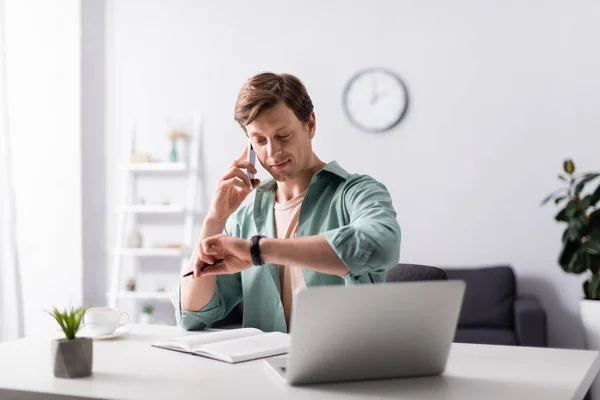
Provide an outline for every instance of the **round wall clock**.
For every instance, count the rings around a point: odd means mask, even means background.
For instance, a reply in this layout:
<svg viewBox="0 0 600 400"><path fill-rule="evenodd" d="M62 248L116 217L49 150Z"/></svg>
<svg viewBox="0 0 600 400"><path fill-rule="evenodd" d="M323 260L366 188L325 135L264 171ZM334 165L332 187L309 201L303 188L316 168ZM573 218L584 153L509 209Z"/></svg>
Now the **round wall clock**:
<svg viewBox="0 0 600 400"><path fill-rule="evenodd" d="M359 71L351 78L345 88L342 100L344 112L351 123L366 132L378 133L388 131L399 124L405 115L408 108L408 91L402 79L394 72L384 68L370 68Z"/></svg>

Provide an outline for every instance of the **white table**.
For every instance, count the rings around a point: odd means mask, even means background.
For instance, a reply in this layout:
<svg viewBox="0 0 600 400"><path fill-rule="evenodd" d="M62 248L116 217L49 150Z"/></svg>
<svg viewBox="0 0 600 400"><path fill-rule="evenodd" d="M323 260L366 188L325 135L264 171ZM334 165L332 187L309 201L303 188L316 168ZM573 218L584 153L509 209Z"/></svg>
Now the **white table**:
<svg viewBox="0 0 600 400"><path fill-rule="evenodd" d="M150 347L151 342L161 338L190 334L177 327L144 325L132 325L132 331L127 335L114 339L94 342L93 376L79 379L54 379L52 372L50 345L53 335L30 337L0 344L0 399L54 399L77 398L128 399L212 399L227 398L250 399L335 399L346 398L459 399L582 399L600 367L600 355L595 351L459 344L453 344L446 371L443 376L411 379L394 379L291 387L281 383L267 370L262 359L234 365L196 356Z"/></svg>

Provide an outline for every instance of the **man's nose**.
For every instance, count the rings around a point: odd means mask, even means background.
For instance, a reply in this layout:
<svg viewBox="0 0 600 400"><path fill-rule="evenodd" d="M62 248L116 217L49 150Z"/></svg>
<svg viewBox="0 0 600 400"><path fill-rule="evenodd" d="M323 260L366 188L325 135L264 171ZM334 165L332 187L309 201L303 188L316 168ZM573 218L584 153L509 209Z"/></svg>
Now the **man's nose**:
<svg viewBox="0 0 600 400"><path fill-rule="evenodd" d="M268 143L267 149L269 158L273 159L274 158L281 153L282 149L281 145L275 140L270 140Z"/></svg>

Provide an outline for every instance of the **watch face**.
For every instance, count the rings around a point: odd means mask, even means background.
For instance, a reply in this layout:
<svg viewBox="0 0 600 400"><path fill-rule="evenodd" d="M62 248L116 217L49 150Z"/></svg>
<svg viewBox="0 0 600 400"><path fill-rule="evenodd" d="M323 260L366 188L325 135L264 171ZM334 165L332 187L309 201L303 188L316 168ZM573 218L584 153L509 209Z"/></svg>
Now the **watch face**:
<svg viewBox="0 0 600 400"><path fill-rule="evenodd" d="M405 114L408 106L408 91L400 77L391 71L383 68L369 68L359 72L351 78L346 87L343 96L343 108L349 120L360 129L367 132L384 132L393 128L401 121Z"/></svg>

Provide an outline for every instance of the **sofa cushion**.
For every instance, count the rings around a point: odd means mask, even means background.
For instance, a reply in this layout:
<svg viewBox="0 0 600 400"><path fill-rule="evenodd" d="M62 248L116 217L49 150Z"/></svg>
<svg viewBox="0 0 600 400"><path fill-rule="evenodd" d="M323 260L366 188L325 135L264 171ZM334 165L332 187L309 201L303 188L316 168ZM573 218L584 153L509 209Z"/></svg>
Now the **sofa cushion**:
<svg viewBox="0 0 600 400"><path fill-rule="evenodd" d="M514 304L516 292L516 282L513 269L509 266L492 266L494 267L471 268L444 268L449 280L465 280L466 288L458 323L459 327L484 327L491 328L512 329L514 318Z"/></svg>
<svg viewBox="0 0 600 400"><path fill-rule="evenodd" d="M454 342L463 343L488 344L499 345L516 345L516 339L514 334L511 330L499 329L473 328L461 328L456 331Z"/></svg>

